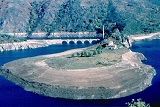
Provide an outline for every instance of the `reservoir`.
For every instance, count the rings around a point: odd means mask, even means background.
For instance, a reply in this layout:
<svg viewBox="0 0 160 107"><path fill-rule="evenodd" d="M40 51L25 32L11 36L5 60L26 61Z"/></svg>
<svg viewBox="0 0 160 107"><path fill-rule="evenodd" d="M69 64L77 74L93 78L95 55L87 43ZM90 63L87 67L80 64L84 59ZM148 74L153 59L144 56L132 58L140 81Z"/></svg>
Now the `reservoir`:
<svg viewBox="0 0 160 107"><path fill-rule="evenodd" d="M77 106L85 106L83 107L90 106L96 106L94 107L101 106L109 107L118 106L126 106L125 103L131 101L131 99L136 99L140 98L153 106L157 107L157 105L160 105L160 60L160 40L141 40L143 41L134 42L132 45L131 50L135 52L139 52L144 54L144 55L147 59L148 60L142 63L144 63L150 65L156 69L157 74L154 78L152 82L153 85L145 90L136 94L126 97L117 99L107 100L73 100L56 98L52 98L46 97L26 91L22 88L7 80L1 76L0 77L0 106L3 107L13 106L18 107L22 106L25 107L47 107L66 106L70 107ZM61 52L72 49L79 48L83 48L91 45L87 44L81 44L75 45L77 44L73 44L71 45L54 45L47 47L29 50L10 51L6 52L1 52L0 55L0 65L2 65L8 62L22 58L32 57L40 55L51 54Z"/></svg>

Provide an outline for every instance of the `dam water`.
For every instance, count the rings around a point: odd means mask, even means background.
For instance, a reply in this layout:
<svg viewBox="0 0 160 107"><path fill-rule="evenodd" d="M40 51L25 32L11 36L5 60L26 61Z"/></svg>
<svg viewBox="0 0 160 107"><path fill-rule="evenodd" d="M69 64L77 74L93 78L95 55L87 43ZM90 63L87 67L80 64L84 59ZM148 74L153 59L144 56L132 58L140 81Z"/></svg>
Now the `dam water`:
<svg viewBox="0 0 160 107"><path fill-rule="evenodd" d="M0 77L0 107L52 107L62 107L60 106L67 107L82 107L80 106L88 107L93 106L97 107L101 106L110 107L115 107L126 106L125 103L131 101L131 99L135 99L142 98L142 100L148 102L146 103L150 103L153 107L158 107L158 104L160 107L160 40L141 40L143 41L134 42L132 47L131 48L132 51L143 53L147 59L148 60L142 63L144 63L152 66L156 69L157 75L153 78L152 82L152 86L143 91L130 96L116 99L106 100L72 100L68 99L52 98L47 97L36 94L26 91L22 88L16 85L12 82L8 80L1 76ZM22 58L32 57L40 55L51 54L61 52L72 49L79 48L83 48L91 45L89 44L81 44L77 45L73 44L75 45L54 45L47 47L29 50L7 51L9 52L0 52L0 66L8 62Z"/></svg>

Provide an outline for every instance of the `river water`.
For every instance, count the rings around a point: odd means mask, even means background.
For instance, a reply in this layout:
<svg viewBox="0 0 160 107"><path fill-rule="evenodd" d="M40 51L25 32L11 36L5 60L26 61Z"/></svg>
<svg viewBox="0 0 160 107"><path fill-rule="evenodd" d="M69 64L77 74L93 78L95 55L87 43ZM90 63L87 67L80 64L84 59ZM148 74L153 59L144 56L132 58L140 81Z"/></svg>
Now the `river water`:
<svg viewBox="0 0 160 107"><path fill-rule="evenodd" d="M140 98L155 107L159 107L157 106L160 105L160 55L160 40L141 40L143 41L134 42L132 47L131 50L136 52L140 52L144 54L148 60L143 63L150 65L151 65L156 69L157 73L152 82L153 85L145 90L136 94L126 97L117 99L107 100L72 100L66 99L52 98L46 97L26 91L22 88L9 81L0 75L0 107L9 107L7 106L16 107L20 107L24 106L29 107L58 107L62 106L67 107L73 107L77 106L81 107L82 106L86 107L93 106L97 107L101 106L110 107L115 107L126 106L125 103L131 101L132 98L136 99ZM78 45L53 45L48 47L29 50L10 51L6 52L1 52L0 55L0 65L2 65L6 63L17 59L36 56L39 55L51 54L65 51L66 50L78 48L83 48L91 45L87 44L80 44Z"/></svg>

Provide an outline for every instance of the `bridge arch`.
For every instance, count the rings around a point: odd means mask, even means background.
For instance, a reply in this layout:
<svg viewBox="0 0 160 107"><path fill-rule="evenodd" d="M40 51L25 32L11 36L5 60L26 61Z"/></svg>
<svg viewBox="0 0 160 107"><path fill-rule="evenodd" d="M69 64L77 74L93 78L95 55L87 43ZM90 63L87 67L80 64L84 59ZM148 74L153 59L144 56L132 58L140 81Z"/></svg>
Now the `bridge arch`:
<svg viewBox="0 0 160 107"><path fill-rule="evenodd" d="M72 40L68 42L70 43L68 44L74 44L76 43Z"/></svg>
<svg viewBox="0 0 160 107"><path fill-rule="evenodd" d="M63 46L64 45L68 44L67 41L62 41Z"/></svg>
<svg viewBox="0 0 160 107"><path fill-rule="evenodd" d="M62 39L60 40L62 44L95 44L99 42L101 40L95 39Z"/></svg>
<svg viewBox="0 0 160 107"><path fill-rule="evenodd" d="M78 40L77 43L78 44L82 44L82 41Z"/></svg>
<svg viewBox="0 0 160 107"><path fill-rule="evenodd" d="M84 43L85 44L90 44L89 40L85 40Z"/></svg>

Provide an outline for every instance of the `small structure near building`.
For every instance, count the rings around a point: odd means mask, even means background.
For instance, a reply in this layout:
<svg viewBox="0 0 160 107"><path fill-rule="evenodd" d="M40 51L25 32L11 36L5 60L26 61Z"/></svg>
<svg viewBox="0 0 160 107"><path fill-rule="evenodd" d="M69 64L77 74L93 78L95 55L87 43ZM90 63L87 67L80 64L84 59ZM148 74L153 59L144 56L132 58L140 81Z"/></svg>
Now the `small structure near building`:
<svg viewBox="0 0 160 107"><path fill-rule="evenodd" d="M106 49L114 50L112 49L117 49L117 45L108 45L107 44Z"/></svg>
<svg viewBox="0 0 160 107"><path fill-rule="evenodd" d="M109 44L107 45L111 46L114 45L113 41L109 41Z"/></svg>
<svg viewBox="0 0 160 107"><path fill-rule="evenodd" d="M108 49L112 49L110 50L114 49L117 49L117 45L114 44L113 41L110 41L108 45L105 47Z"/></svg>
<svg viewBox="0 0 160 107"><path fill-rule="evenodd" d="M107 40L104 40L102 44L102 47L107 49L114 50L112 49L117 49L117 45L115 45L113 41L109 40L111 41Z"/></svg>

